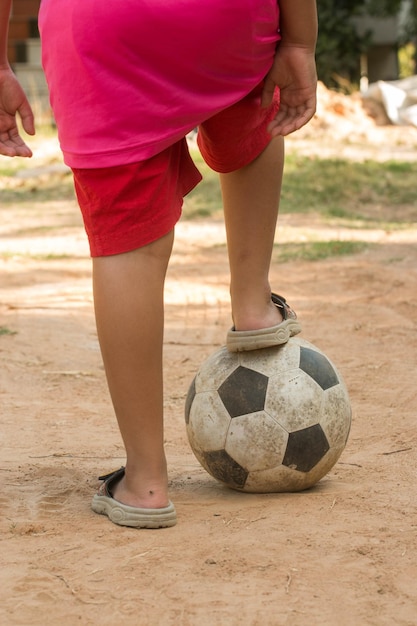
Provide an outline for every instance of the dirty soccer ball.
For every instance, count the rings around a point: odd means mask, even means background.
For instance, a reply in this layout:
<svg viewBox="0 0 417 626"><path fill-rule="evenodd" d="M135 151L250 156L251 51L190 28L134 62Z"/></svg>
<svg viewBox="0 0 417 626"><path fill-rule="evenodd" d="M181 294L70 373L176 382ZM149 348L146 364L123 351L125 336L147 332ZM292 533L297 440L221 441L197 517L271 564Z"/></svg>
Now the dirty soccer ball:
<svg viewBox="0 0 417 626"><path fill-rule="evenodd" d="M212 354L201 366L189 388L185 409L185 416L188 439L197 459L210 475L230 487L242 491L258 493L300 491L313 486L334 466L346 445L351 423L351 408L346 387L336 368L317 347L297 337L293 337L284 345L266 349L231 354L225 347Z"/></svg>

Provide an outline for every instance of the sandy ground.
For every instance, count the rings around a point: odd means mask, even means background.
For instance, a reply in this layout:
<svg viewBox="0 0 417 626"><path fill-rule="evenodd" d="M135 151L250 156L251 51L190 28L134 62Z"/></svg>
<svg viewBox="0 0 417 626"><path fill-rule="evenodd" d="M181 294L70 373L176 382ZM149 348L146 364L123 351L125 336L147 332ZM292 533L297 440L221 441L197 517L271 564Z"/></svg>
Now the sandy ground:
<svg viewBox="0 0 417 626"><path fill-rule="evenodd" d="M341 626L360 625L413 626L417 624L417 424L416 358L417 348L417 226L390 233L380 230L355 234L379 244L359 254L316 262L273 263L271 283L291 301L304 325L304 337L324 350L341 370L349 389L353 408L353 424L349 442L337 466L312 490L299 494L249 495L228 490L206 474L192 455L186 437L183 414L185 393L201 361L222 344L229 324L228 270L221 222L180 222L166 290L166 447L170 466L171 496L177 507L178 525L170 530L138 531L118 527L90 511L90 499L97 486L96 476L121 466L125 458L108 397L94 324L88 251L75 202L35 203L29 213L18 206L1 210L0 263L0 326L14 333L0 335L1 476L0 509L1 590L0 623L5 626L47 625L212 626ZM283 215L276 241L298 240L325 232L321 221ZM351 237L339 228L331 237Z"/></svg>

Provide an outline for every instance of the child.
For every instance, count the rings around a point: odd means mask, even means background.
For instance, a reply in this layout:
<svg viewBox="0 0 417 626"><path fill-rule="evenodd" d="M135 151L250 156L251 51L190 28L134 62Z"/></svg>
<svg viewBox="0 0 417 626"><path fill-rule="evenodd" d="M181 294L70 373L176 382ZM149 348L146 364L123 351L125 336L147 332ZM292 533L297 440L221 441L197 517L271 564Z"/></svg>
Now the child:
<svg viewBox="0 0 417 626"><path fill-rule="evenodd" d="M315 113L316 75L314 55L317 31L316 1L308 0L250 0L152 0L110 0L100 3L93 0L42 0L40 15L43 61L64 160L73 170L75 187L91 248L95 313L99 340L111 396L127 455L126 467L105 476L91 507L118 524L143 528L169 527L176 523L175 509L168 497L168 481L163 435L162 349L164 280L184 196L202 179L188 153L185 135L198 125L200 150L208 164L220 174L228 246L233 327L227 334L227 347L234 352L284 343L301 329L295 314L283 298L271 293L268 277L278 210L283 164L283 137L307 123ZM32 110L7 61L7 29L12 0L2 0L0 11L0 154L11 156L31 157L31 151L19 134L15 116L20 116L25 132L35 134Z"/></svg>

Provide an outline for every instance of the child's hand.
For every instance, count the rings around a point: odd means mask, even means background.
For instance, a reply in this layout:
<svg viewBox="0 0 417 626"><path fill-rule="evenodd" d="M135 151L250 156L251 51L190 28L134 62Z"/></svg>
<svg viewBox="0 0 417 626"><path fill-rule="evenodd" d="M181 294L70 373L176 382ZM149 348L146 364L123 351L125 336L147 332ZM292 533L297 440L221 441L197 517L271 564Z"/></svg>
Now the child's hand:
<svg viewBox="0 0 417 626"><path fill-rule="evenodd" d="M273 65L265 81L262 99L262 106L268 106L271 102L276 85L280 88L280 107L275 119L268 125L268 130L273 137L278 135L285 136L297 130L307 123L314 115L316 108L316 100L317 78L314 52L306 48L288 45L281 43L278 48Z"/></svg>
<svg viewBox="0 0 417 626"><path fill-rule="evenodd" d="M14 74L10 68L4 68L0 70L0 154L12 157L16 156L25 157L31 157L32 153L19 134L16 119L16 113L20 116L24 130L30 135L34 135L35 133L33 113L25 94Z"/></svg>

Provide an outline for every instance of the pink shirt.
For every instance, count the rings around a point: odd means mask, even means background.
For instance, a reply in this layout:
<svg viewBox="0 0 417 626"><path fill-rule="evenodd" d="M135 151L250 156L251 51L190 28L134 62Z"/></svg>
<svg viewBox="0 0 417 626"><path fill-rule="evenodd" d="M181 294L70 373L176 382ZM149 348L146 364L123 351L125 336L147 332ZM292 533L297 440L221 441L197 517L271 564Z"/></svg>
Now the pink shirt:
<svg viewBox="0 0 417 626"><path fill-rule="evenodd" d="M43 63L49 87L52 106L66 163L71 167L84 168L105 167L129 163L149 158L174 143L204 120L241 99L262 80L270 68L279 34L277 0L116 0L42 0L39 19L43 49Z"/></svg>

